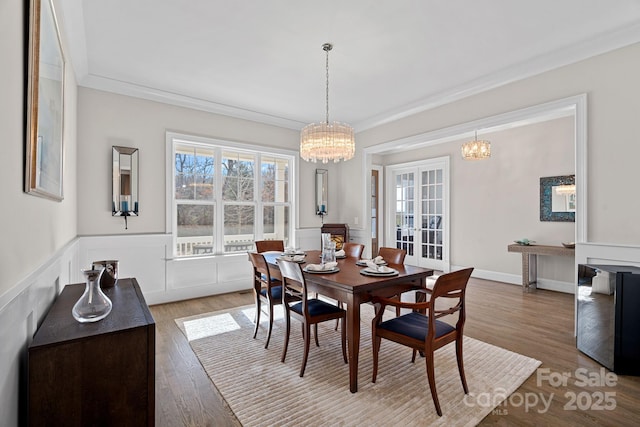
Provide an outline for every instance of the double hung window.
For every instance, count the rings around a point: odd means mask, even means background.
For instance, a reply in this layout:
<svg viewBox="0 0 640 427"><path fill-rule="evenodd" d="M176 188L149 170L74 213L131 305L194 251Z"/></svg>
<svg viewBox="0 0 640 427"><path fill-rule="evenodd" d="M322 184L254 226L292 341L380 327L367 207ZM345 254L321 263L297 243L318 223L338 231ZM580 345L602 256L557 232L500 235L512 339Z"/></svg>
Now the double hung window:
<svg viewBox="0 0 640 427"><path fill-rule="evenodd" d="M290 154L216 140L173 134L168 134L167 138L171 152L173 181L171 187L172 200L170 225L174 240L174 256L178 257L253 251L255 240L284 240L286 246L291 238L292 189L291 180L294 156Z"/></svg>

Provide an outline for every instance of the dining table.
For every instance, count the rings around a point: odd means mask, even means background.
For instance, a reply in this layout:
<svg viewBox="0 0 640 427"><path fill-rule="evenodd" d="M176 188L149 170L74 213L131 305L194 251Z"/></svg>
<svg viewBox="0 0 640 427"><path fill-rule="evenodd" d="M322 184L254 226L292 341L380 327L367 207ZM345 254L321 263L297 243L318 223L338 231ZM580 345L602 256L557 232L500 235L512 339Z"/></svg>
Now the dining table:
<svg viewBox="0 0 640 427"><path fill-rule="evenodd" d="M396 270L399 274L391 276L375 276L365 275L362 271L366 266L356 265L357 259L352 257L336 259L339 271L333 272L303 272L309 290L330 298L340 301L346 305L346 333L348 346L349 388L352 393L358 392L358 367L360 336L360 305L369 302L374 296L389 297L408 291L426 287L426 277L433 275L433 269L403 264L391 264L387 266ZM271 251L262 253L270 267L272 277L282 279L278 267L278 258L283 257L283 252ZM301 266L307 264L319 264L321 251L317 250L306 251L305 263Z"/></svg>

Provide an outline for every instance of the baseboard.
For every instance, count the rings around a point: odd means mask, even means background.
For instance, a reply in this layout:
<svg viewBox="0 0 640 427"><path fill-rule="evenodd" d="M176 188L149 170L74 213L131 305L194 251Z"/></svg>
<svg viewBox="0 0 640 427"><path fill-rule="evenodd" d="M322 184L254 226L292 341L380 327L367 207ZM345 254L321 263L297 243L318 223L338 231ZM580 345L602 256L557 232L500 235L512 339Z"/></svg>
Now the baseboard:
<svg viewBox="0 0 640 427"><path fill-rule="evenodd" d="M490 270L474 269L472 276L476 278L501 282L511 284L518 286L522 286L522 276L513 274L491 271ZM575 294L575 284L571 283L541 278L538 278L536 286L539 289L543 289L572 294ZM463 268L462 266L452 266L452 270L457 270Z"/></svg>

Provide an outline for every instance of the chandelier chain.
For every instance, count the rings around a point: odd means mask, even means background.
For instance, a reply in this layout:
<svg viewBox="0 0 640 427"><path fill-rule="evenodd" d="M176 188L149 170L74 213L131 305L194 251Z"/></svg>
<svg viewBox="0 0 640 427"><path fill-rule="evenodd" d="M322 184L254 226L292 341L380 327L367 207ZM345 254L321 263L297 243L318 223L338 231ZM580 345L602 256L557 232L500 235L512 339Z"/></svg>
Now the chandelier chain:
<svg viewBox="0 0 640 427"><path fill-rule="evenodd" d="M326 122L328 125L329 121L329 52L332 48L331 44L326 44L322 46L326 53Z"/></svg>

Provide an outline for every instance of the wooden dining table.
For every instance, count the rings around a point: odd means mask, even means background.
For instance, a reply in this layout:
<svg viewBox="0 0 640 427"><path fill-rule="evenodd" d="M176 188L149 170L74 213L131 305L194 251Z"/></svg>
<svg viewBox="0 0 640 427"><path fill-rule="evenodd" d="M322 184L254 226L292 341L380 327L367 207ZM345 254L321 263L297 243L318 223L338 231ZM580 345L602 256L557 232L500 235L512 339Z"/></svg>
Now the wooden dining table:
<svg viewBox="0 0 640 427"><path fill-rule="evenodd" d="M360 337L360 305L369 301L375 296L389 297L408 291L426 287L426 277L433 275L433 270L409 265L388 265L398 271L398 275L392 276L374 277L361 274L363 267L356 264L357 259L348 257L343 259L337 259L339 271L334 273L303 273L309 290L340 301L346 304L346 331L348 347L349 379L349 388L353 394L359 389L357 380ZM281 279L277 264L277 259L282 256L282 252L263 252L265 259L270 266L274 267L271 272L272 277ZM306 262L312 264L320 263L320 250L306 251Z"/></svg>

